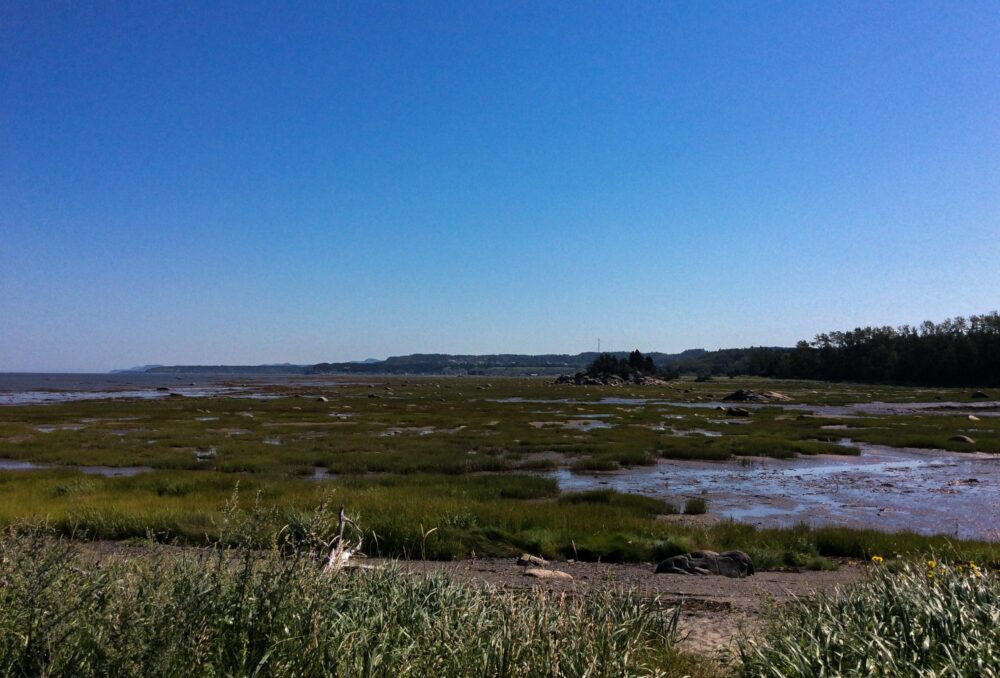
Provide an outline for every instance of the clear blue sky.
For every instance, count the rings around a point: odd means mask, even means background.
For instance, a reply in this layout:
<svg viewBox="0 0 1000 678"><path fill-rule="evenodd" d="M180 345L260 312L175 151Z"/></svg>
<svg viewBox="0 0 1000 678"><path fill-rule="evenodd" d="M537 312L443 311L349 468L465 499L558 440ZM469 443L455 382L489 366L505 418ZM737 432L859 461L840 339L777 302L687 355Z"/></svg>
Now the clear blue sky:
<svg viewBox="0 0 1000 678"><path fill-rule="evenodd" d="M42 2L7 0L0 5L0 370L99 370L145 363L305 363L419 352L576 352L596 348L660 350L791 343L823 331L873 324L900 324L987 311L1000 307L1000 2L376 3Z"/></svg>

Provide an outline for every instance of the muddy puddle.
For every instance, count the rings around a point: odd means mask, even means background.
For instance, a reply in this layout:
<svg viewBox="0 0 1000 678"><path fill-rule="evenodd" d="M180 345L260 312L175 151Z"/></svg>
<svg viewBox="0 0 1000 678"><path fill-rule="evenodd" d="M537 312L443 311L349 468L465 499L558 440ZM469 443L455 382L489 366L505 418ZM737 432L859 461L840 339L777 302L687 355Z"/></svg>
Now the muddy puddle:
<svg viewBox="0 0 1000 678"><path fill-rule="evenodd" d="M688 496L706 498L711 514L761 526L788 527L803 522L814 526L835 525L891 531L910 530L925 534L946 534L965 539L999 540L1000 532L1000 455L954 453L853 443L862 450L858 457L815 456L785 460L753 458L722 462L663 461L652 467L640 467L613 473L578 474L564 469L544 474L557 480L562 490L573 491L607 488L661 498L679 506Z"/></svg>
<svg viewBox="0 0 1000 678"><path fill-rule="evenodd" d="M0 459L0 471L22 471L45 470L74 470L85 474L109 477L129 477L152 471L152 467L141 466L127 467L91 466L69 466L42 464L27 461Z"/></svg>

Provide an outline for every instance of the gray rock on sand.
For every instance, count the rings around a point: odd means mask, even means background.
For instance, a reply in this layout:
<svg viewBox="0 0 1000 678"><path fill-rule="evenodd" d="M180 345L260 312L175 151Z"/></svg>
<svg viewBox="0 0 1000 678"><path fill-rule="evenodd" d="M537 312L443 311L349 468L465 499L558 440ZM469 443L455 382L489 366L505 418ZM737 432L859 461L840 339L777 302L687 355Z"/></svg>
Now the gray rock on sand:
<svg viewBox="0 0 1000 678"><path fill-rule="evenodd" d="M719 553L712 551L696 551L691 553L670 557L660 562L655 569L655 574L714 575L719 575L736 578L753 575L755 571L752 560L747 554L741 551L730 551Z"/></svg>

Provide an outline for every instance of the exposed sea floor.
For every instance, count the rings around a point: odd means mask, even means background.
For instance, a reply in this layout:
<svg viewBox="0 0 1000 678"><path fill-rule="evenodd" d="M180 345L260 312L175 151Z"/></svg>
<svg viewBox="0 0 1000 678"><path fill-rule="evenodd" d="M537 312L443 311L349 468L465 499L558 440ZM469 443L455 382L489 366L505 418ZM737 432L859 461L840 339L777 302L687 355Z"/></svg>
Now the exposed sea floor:
<svg viewBox="0 0 1000 678"><path fill-rule="evenodd" d="M710 514L762 526L785 527L801 523L813 525L836 525L892 531L908 530L926 534L946 534L965 539L1000 540L1000 455L889 447L864 443L853 443L861 449L860 456L803 456L791 459L747 458L724 462L664 460L655 465L608 473L576 473L563 469L546 474L556 479L562 490L583 490L605 488L661 498L680 506L688 498L697 497L707 500Z"/></svg>

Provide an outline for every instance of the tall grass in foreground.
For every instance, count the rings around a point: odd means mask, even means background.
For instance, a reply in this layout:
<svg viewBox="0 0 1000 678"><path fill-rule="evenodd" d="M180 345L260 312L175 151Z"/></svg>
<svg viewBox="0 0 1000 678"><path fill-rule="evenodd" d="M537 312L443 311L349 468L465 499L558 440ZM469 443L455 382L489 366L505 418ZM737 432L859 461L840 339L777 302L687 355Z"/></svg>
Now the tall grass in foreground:
<svg viewBox="0 0 1000 678"><path fill-rule="evenodd" d="M77 559L72 545L36 530L9 533L0 540L0 676L467 676L553 676L710 675L711 667L686 656L675 649L676 615L656 602L623 592L577 597L541 593L515 593L452 583L442 577L417 577L395 570L322 575L313 555L304 549L282 555L281 550L202 550L199 555L152 549L149 556L110 561L97 566Z"/></svg>
<svg viewBox="0 0 1000 678"><path fill-rule="evenodd" d="M743 675L757 677L873 676L1000 677L1000 580L979 570L977 566L943 567L929 560L926 566L907 564L897 567L877 567L862 583L836 596L820 596L814 600L794 603L780 609L760 641L744 640L740 648Z"/></svg>

